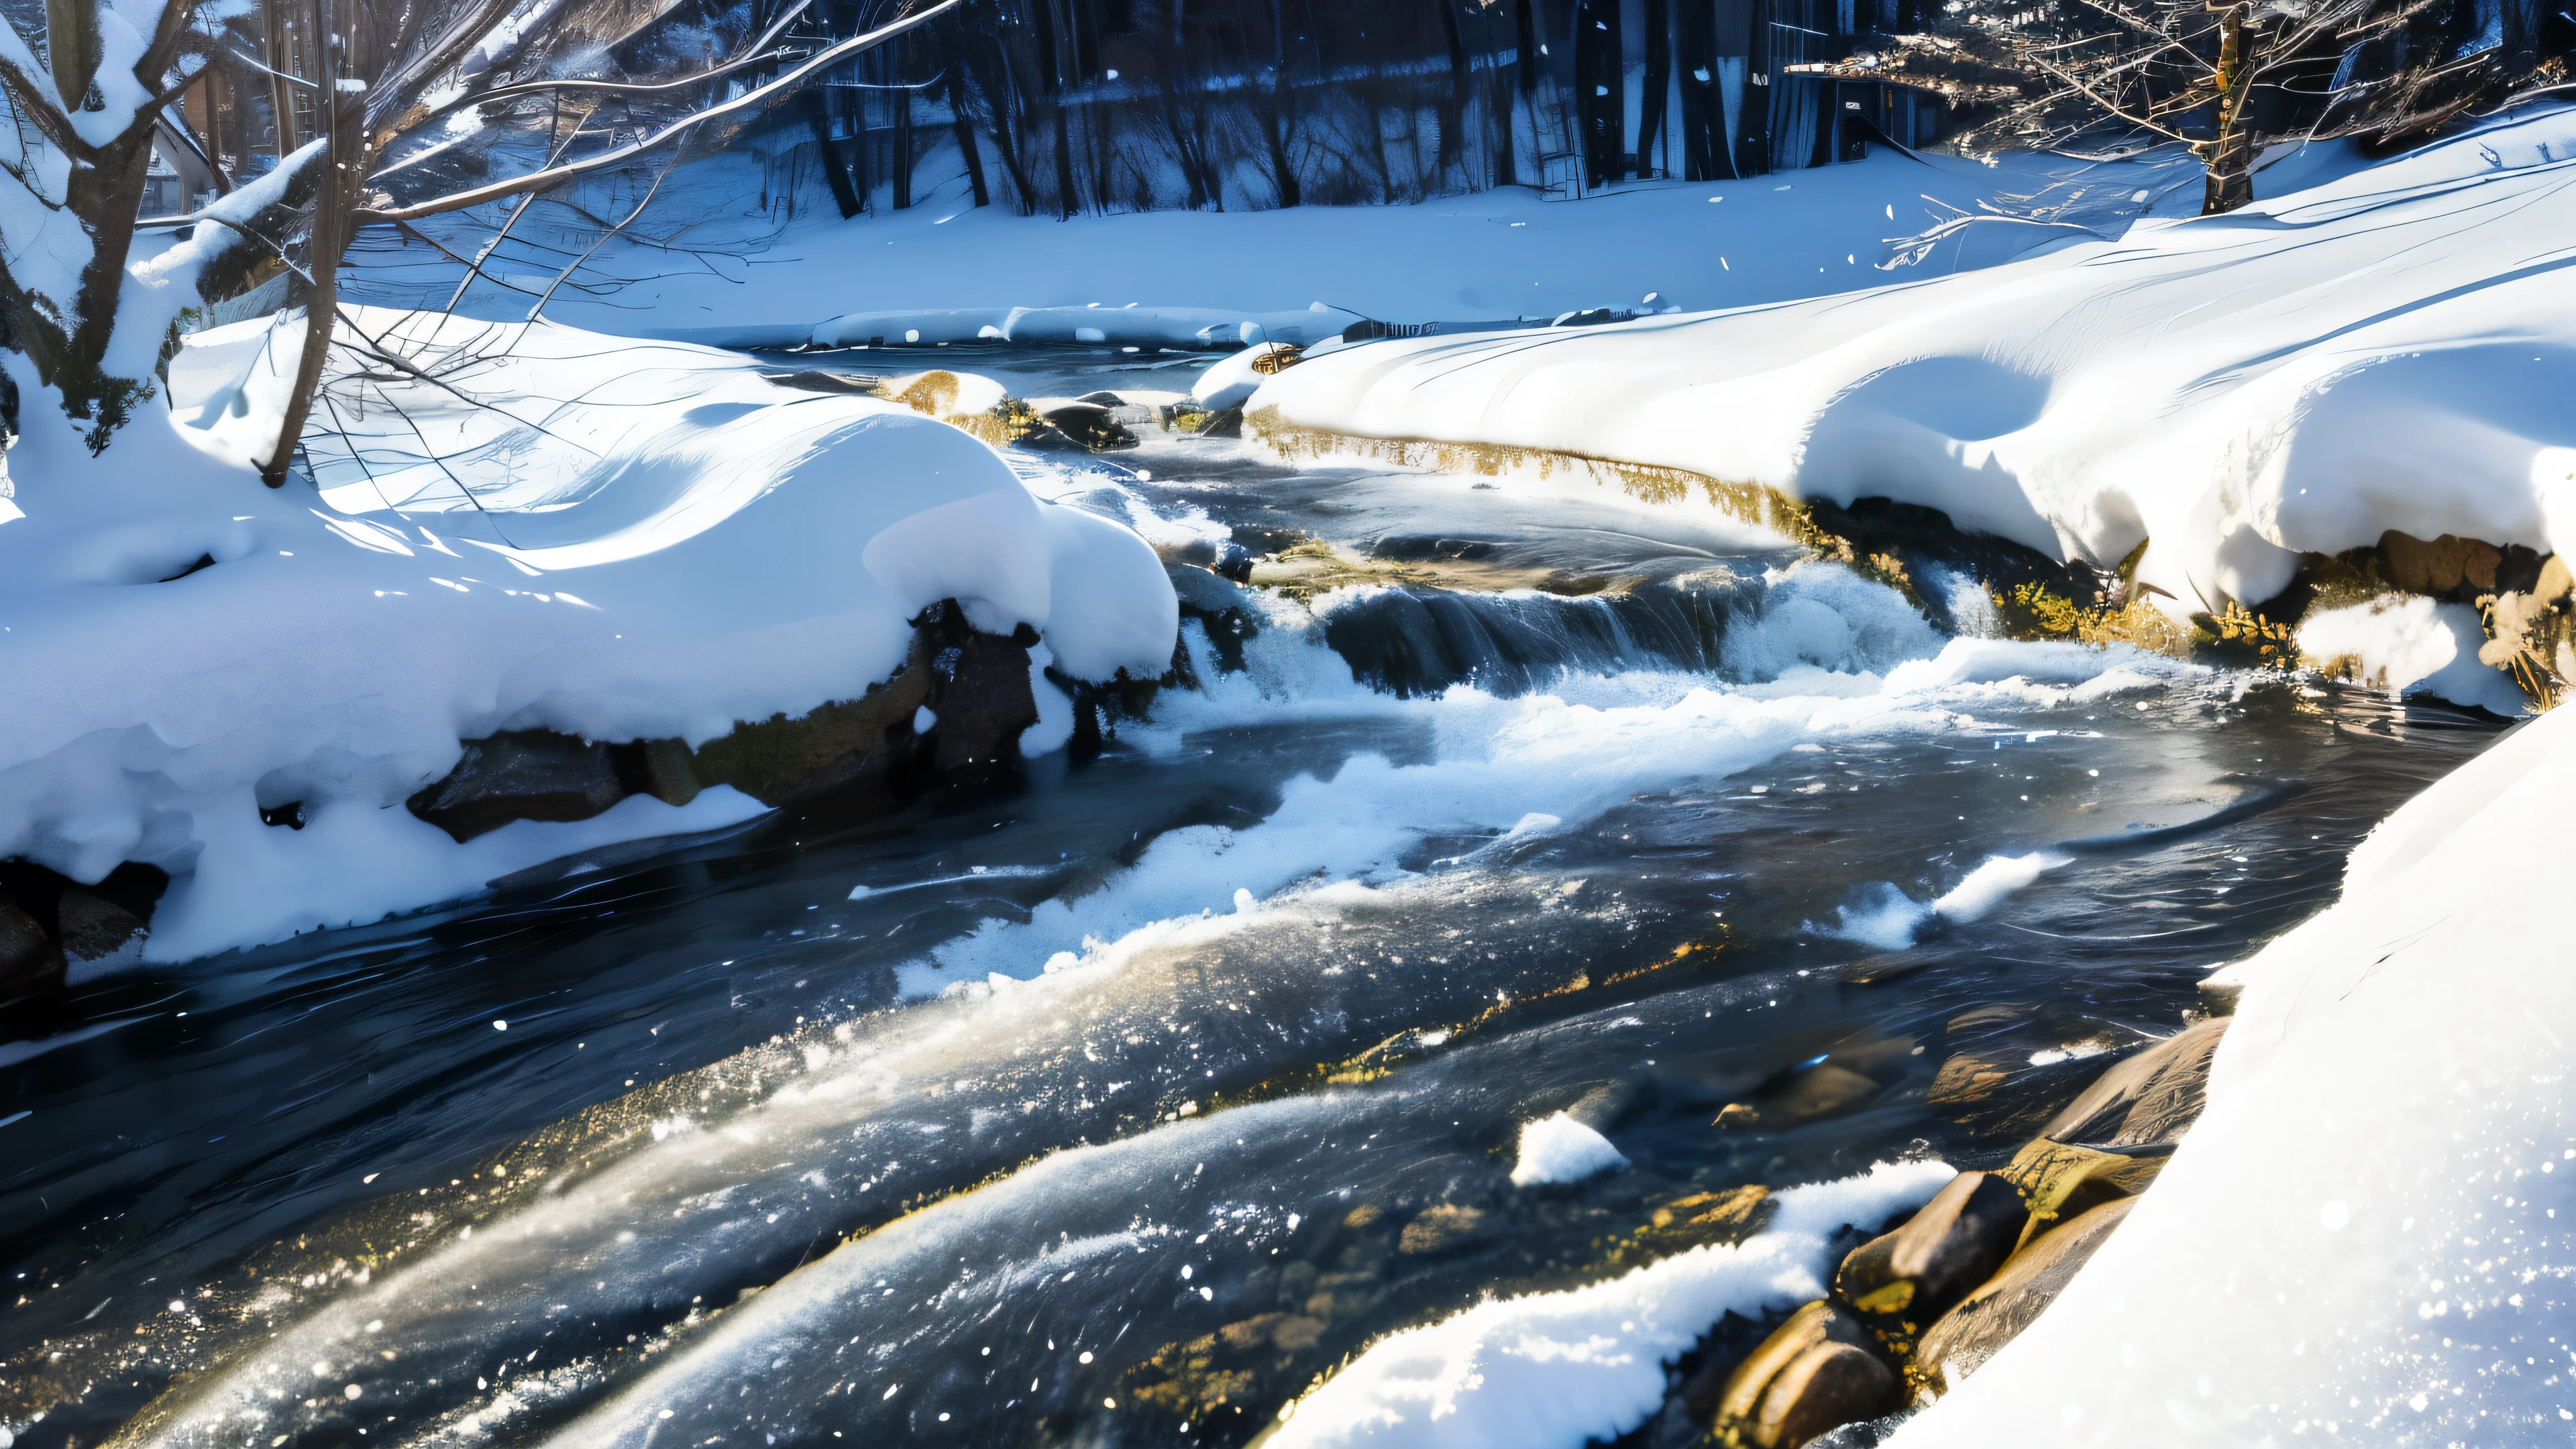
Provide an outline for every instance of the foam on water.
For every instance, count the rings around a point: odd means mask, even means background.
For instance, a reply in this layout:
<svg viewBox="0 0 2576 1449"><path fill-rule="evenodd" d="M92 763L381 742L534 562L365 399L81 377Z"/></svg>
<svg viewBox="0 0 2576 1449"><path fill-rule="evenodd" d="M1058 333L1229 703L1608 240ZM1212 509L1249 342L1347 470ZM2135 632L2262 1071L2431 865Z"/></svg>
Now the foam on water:
<svg viewBox="0 0 2576 1449"><path fill-rule="evenodd" d="M1127 737L1150 753L1179 754L1198 731L1298 720L1361 719L1413 730L1428 758L1401 763L1382 752L1360 753L1327 779L1308 773L1289 781L1268 817L1244 828L1203 824L1163 834L1130 866L1091 894L1042 902L1025 922L992 919L902 968L904 989L918 995L995 977L1023 978L1074 964L1085 953L1153 923L1230 911L1240 891L1260 900L1322 881L1386 881L1405 874L1426 838L1522 837L1579 826L1637 795L1736 775L1806 743L1935 734L1977 727L1962 709L2052 707L2120 676L2119 688L2150 687L2184 670L2129 651L1993 640L1943 640L1897 592L1832 565L1805 565L1771 575L1760 613L1738 619L1725 634L1729 675L1632 672L1611 676L1568 674L1546 691L1505 698L1466 685L1407 701L1364 687L1295 615L1278 608L1245 649L1243 671L1222 671L1201 633L1189 631L1203 692L1166 691L1153 724L1129 727ZM1912 905L1913 918L1845 926L1907 941L1926 908ZM2006 893L1992 877L1976 885L1979 914Z"/></svg>
<svg viewBox="0 0 2576 1449"><path fill-rule="evenodd" d="M1998 855L1986 858L1951 889L1929 903L1917 902L1892 884L1880 882L1863 889L1858 900L1837 908L1838 922L1827 933L1882 950L1901 950L1913 944L1920 929L1935 918L1970 923L1988 916L2010 896L2036 881L2042 874L2068 862L2070 857L2044 851L2012 856Z"/></svg>

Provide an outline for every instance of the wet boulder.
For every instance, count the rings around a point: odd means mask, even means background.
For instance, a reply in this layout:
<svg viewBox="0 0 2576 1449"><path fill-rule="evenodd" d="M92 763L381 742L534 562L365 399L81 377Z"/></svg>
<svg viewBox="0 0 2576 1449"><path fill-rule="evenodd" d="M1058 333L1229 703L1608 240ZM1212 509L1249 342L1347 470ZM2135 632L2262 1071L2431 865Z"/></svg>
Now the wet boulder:
<svg viewBox="0 0 2576 1449"><path fill-rule="evenodd" d="M123 907L79 887L66 886L56 904L56 935L69 973L75 976L99 973L138 963L149 932L145 921Z"/></svg>
<svg viewBox="0 0 2576 1449"><path fill-rule="evenodd" d="M628 793L649 795L673 806L684 806L693 801L703 788L686 742L675 737L631 742L610 747L611 761L621 784Z"/></svg>
<svg viewBox="0 0 2576 1449"><path fill-rule="evenodd" d="M465 743L459 764L445 777L411 796L406 803L414 815L442 829L461 844L517 820L564 822L589 819L609 809L627 793L607 745L543 730L505 732Z"/></svg>
<svg viewBox="0 0 2576 1449"><path fill-rule="evenodd" d="M1015 759L1020 733L1038 721L1028 647L1039 640L1024 624L1019 637L968 632L932 654L926 722L933 747L933 766L945 775L989 769Z"/></svg>
<svg viewBox="0 0 2576 1449"><path fill-rule="evenodd" d="M2165 1144L2109 1150L2039 1138L2027 1144L1996 1174L2018 1189L2031 1217L2020 1238L2024 1248L2037 1238L2103 1204L2144 1191L2158 1175L2173 1149Z"/></svg>
<svg viewBox="0 0 2576 1449"><path fill-rule="evenodd" d="M2106 1072L2041 1128L2039 1135L2056 1141L2122 1147L2175 1143L2203 1109L2212 1056L2232 1017L2218 1017L2193 1024L2182 1032L2121 1061Z"/></svg>
<svg viewBox="0 0 2576 1449"><path fill-rule="evenodd" d="M1741 1449L1794 1449L1841 1425L1881 1417L1902 1404L1902 1384L1895 1370L1876 1352L1866 1328L1831 1304L1820 1300L1799 1309L1737 1367L1721 1392L1712 1432L1717 1441Z"/></svg>
<svg viewBox="0 0 2576 1449"><path fill-rule="evenodd" d="M1958 1175L1904 1225L1853 1250L1837 1269L1833 1287L1838 1300L1866 1318L1911 1325L1927 1324L1966 1296L2007 1260L2021 1241L2029 1214L2020 1190L2003 1178L1983 1171Z"/></svg>
<svg viewBox="0 0 2576 1449"><path fill-rule="evenodd" d="M2129 1196L2104 1203L2063 1224L2011 1258L1997 1274L1933 1324L1918 1340L1916 1373L1929 1388L1945 1393L1983 1365L1995 1352L2033 1322L2128 1215L2139 1199Z"/></svg>
<svg viewBox="0 0 2576 1449"><path fill-rule="evenodd" d="M859 699L829 703L793 717L778 713L763 721L739 723L731 732L699 747L692 759L692 774L704 784L726 784L774 808L850 788L887 776L912 741L917 713L929 700L931 679L927 649L916 646L913 663L894 678L871 689Z"/></svg>
<svg viewBox="0 0 2576 1449"><path fill-rule="evenodd" d="M1124 450L1138 446L1138 438L1118 417L1111 407L1088 401L1074 401L1056 405L1040 413L1045 422L1076 446L1091 452Z"/></svg>
<svg viewBox="0 0 2576 1449"><path fill-rule="evenodd" d="M16 999L43 989L61 980L65 964L62 956L37 920L13 899L0 894L0 1001Z"/></svg>

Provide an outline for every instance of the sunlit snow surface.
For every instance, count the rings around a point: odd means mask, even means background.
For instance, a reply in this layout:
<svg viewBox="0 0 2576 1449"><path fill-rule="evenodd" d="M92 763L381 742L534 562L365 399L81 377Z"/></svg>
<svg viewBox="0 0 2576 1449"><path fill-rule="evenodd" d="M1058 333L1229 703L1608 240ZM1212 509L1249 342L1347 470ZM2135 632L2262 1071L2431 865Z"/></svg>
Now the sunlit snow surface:
<svg viewBox="0 0 2576 1449"><path fill-rule="evenodd" d="M2576 1098L2568 1091L2576 997L2555 900L2564 875L2563 824L2576 802L2576 716L2562 709L2534 722L2404 806L2353 852L2341 902L2236 968L2247 990L2214 1064L2210 1107L2136 1211L2042 1319L1895 1441L1903 1446L2007 1443L2257 1445L2308 1438L2366 1444L2566 1444L2576 1403Z"/></svg>
<svg viewBox="0 0 2576 1449"><path fill-rule="evenodd" d="M0 528L0 676L37 686L0 691L0 858L25 857L89 882L128 859L173 873L146 954L172 962L455 899L535 863L608 842L689 835L741 824L763 807L721 786L679 809L639 797L578 825L517 824L460 845L400 805L456 765L462 740L535 727L606 741L719 737L741 722L857 697L900 667L921 609L950 598L987 629L1037 628L1053 663L1077 679L1160 672L1171 656L1176 607L1159 562L1133 533L1096 515L1037 499L985 443L891 402L778 388L748 358L673 344L639 344L547 324L509 326L351 308L325 406L341 431L313 444L314 485L267 490L246 465L268 448L302 325L268 318L195 335L171 365L172 413L149 409L103 461L36 430L10 452L19 516ZM301 805L303 829L265 826L260 810ZM1071 711L1058 707L1038 738L1068 734Z"/></svg>
<svg viewBox="0 0 2576 1449"><path fill-rule="evenodd" d="M1361 436L1520 445L1671 467L1838 501L1880 495L1944 510L1955 523L2110 567L2147 542L2139 575L2186 609L2261 604L2288 584L2300 554L2375 545L2385 530L2551 548L2576 544L2575 304L2565 283L2576 214L2576 108L2545 103L2308 189L2276 192L2226 217L2142 220L2115 239L2086 240L2004 266L1907 280L1870 292L1590 328L1382 342L1280 372L1248 404L1305 426Z"/></svg>

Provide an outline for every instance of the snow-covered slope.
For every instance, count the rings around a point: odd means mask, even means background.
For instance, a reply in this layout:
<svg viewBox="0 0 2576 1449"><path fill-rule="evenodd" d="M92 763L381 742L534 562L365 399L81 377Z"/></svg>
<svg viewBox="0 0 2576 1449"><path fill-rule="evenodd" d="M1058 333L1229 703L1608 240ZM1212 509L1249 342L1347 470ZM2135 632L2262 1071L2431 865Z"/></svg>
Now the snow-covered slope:
<svg viewBox="0 0 2576 1449"><path fill-rule="evenodd" d="M1354 313L1399 322L1513 319L1591 308L1732 307L1869 287L1886 280L1880 268L1927 228L2011 196L2039 196L2063 218L2043 224L1997 220L1957 230L1897 275L1947 274L2093 234L2113 235L2150 210L2197 204L2198 168L2173 156L2104 165L2024 152L1981 162L1880 152L1861 162L1720 183L1637 183L1577 202L1550 202L1522 187L1401 205L1083 216L1067 221L970 206L962 181L942 185L913 207L843 222L827 203L782 223L750 204L763 190L756 158L728 154L694 163L672 176L635 235L606 243L547 304L546 316L607 333L779 344L818 332L828 342L972 340L988 326L1034 341L1200 345L1200 331L1231 319L1258 321L1278 340L1315 342ZM542 206L519 226L463 301L467 313L515 320L596 237ZM445 306L463 269L445 255L417 245L363 256L346 284L364 299L405 306ZM2278 159L2259 181L2266 189L2353 164L2341 146ZM470 256L489 233L458 220L447 244ZM1329 309L1330 329L1290 335L1315 306ZM591 211L623 215L630 198L601 200Z"/></svg>
<svg viewBox="0 0 2576 1449"><path fill-rule="evenodd" d="M1903 1447L2018 1443L2207 1446L2323 1441L2380 1445L2565 1445L2576 1432L2576 1098L2568 1088L2576 993L2555 898L2565 875L2564 824L2576 807L2576 712L2560 709L2528 725L2400 809L2353 853L2340 903L2235 968L2246 983L2238 1018L2216 1055L2207 1112L2125 1224L2039 1320L1893 1441Z"/></svg>
<svg viewBox="0 0 2576 1449"><path fill-rule="evenodd" d="M32 430L10 454L15 514L0 515L0 858L21 855L89 881L126 859L160 865L177 877L155 920L150 955L175 960L459 896L508 871L599 843L723 826L759 812L755 801L720 786L679 809L639 795L589 822L511 825L461 845L400 807L408 795L456 765L460 739L537 726L604 740L717 737L741 721L857 696L901 667L919 610L952 596L986 629L1032 624L1061 668L1088 679L1166 667L1178 618L1170 587L1147 545L1117 524L1036 498L982 441L891 402L778 388L741 357L673 344L635 344L550 324L513 327L354 309L354 327L426 375L332 388L333 421L353 443L315 444L318 483L268 491L240 461L265 447L301 324L253 322L197 336L172 368L173 411L148 410L100 461L66 435ZM259 809L302 804L302 829L263 826Z"/></svg>
<svg viewBox="0 0 2576 1449"><path fill-rule="evenodd" d="M1836 501L1877 494L1945 509L1959 524L2107 565L2152 538L2141 575L2192 606L2264 601L2289 582L2298 553L2371 545L2389 528L2427 539L2447 533L2550 550L2576 530L2576 140L2576 107L2526 113L2222 218L2141 221L2117 241L2088 241L2006 265L1853 294L1609 327L1366 344L1278 374L1251 402L1298 426L1365 436L1502 443L1663 465Z"/></svg>

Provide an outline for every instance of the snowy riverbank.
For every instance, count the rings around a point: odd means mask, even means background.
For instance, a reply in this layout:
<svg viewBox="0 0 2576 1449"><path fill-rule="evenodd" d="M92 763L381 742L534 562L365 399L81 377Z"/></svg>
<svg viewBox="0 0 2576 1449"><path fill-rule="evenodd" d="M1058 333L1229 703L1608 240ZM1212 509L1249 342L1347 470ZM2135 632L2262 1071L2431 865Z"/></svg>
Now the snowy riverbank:
<svg viewBox="0 0 2576 1449"><path fill-rule="evenodd" d="M2254 1445L2306 1434L2366 1444L2561 1444L2576 1410L2568 1264L2576 1233L2576 1110L2565 1087L2576 1005L2549 900L2564 860L2547 846L2576 804L2575 718L2563 709L2532 723L2399 809L2352 854L2341 902L2231 970L2245 993L2214 1063L2207 1112L2128 1220L2042 1318L1893 1441L1902 1446L2012 1443Z"/></svg>
<svg viewBox="0 0 2576 1449"><path fill-rule="evenodd" d="M2011 264L1848 295L1597 328L1379 343L1310 361L1271 380L1250 405L1286 426L1331 434L1519 446L1655 465L1837 502L1875 495L1942 509L1959 525L2110 567L2145 542L2137 576L2192 610L2263 603L2289 584L2302 556L2370 546L2392 529L2426 540L2449 534L2548 552L2576 539L2576 429L2564 401L2576 383L2576 312L2564 280L2576 260L2576 108L2534 110L2222 218L2141 221L2117 241L2085 241ZM2448 605L2454 651L2476 648L2475 614Z"/></svg>
<svg viewBox="0 0 2576 1449"><path fill-rule="evenodd" d="M536 727L603 741L676 738L695 746L748 722L859 696L903 666L916 614L951 597L986 631L1037 630L1039 658L1080 679L1161 672L1171 654L1176 607L1159 562L1132 532L1033 496L985 443L894 402L778 388L742 357L674 344L637 345L550 324L513 328L357 309L353 330L437 378L333 388L342 436L314 444L319 489L266 490L241 461L261 445L301 329L258 321L196 336L172 368L173 409L140 416L106 465L79 455L70 437L31 432L11 453L15 516L0 526L0 678L39 683L0 694L0 858L22 857L86 882L129 860L171 872L146 954L173 961L472 894L494 877L592 845L726 827L761 812L760 802L720 784L677 806L637 794L586 821L520 821L461 842L401 807L458 763L461 740Z"/></svg>

